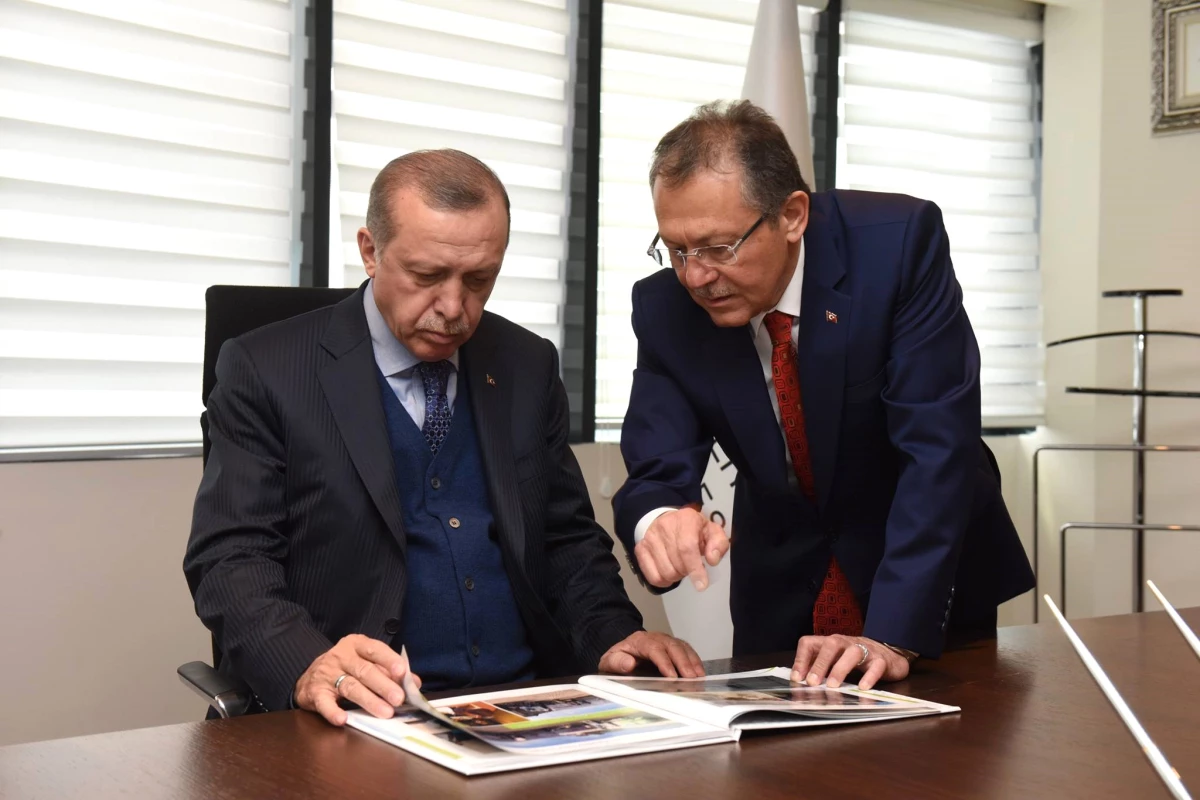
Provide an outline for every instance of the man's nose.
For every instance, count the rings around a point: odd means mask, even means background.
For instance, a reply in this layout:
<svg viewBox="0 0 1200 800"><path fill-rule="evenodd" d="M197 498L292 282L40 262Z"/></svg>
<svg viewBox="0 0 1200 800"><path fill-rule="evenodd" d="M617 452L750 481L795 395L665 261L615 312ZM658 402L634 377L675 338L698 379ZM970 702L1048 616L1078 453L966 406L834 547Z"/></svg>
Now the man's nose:
<svg viewBox="0 0 1200 800"><path fill-rule="evenodd" d="M444 319L450 322L457 321L464 313L466 289L460 285L452 285L444 286L438 296L435 308Z"/></svg>
<svg viewBox="0 0 1200 800"><path fill-rule="evenodd" d="M715 281L718 276L718 270L704 264L697 258L693 256L686 259L684 270L684 278L686 286L691 289L700 288Z"/></svg>

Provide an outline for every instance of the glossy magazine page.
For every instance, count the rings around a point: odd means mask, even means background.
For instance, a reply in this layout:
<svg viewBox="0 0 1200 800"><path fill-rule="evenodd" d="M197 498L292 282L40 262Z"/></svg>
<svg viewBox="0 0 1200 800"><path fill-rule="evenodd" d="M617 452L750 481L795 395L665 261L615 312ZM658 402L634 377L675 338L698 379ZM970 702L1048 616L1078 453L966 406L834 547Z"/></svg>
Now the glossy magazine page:
<svg viewBox="0 0 1200 800"><path fill-rule="evenodd" d="M402 706L392 719L378 719L359 711L350 712L348 724L408 751L468 775L700 745L736 741L737 734L722 727L688 718L671 711L644 709L613 694L576 685L559 685L479 694L429 701L428 712L413 706Z"/></svg>
<svg viewBox="0 0 1200 800"><path fill-rule="evenodd" d="M835 689L822 685L814 687L790 681L790 669L777 667L757 671L709 676L699 679L631 678L616 676L585 676L580 682L591 689L613 693L637 705L680 714L723 727L735 726L743 728L784 727L880 720L960 711L956 708L874 689L865 691L847 683Z"/></svg>

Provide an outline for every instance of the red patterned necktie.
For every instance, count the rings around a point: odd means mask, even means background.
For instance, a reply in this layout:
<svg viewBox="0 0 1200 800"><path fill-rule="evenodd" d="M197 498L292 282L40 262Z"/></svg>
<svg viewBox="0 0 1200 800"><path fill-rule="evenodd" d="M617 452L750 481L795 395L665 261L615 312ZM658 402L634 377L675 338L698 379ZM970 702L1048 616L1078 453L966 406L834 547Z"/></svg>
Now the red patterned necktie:
<svg viewBox="0 0 1200 800"><path fill-rule="evenodd" d="M786 443L799 486L808 499L815 502L814 484L805 426L796 354L791 338L793 316L774 310L767 314L764 321L772 343L771 371ZM860 637L863 629L863 620L859 606L849 583L836 558L832 558L829 568L815 602L813 612L814 632L818 635L840 634Z"/></svg>

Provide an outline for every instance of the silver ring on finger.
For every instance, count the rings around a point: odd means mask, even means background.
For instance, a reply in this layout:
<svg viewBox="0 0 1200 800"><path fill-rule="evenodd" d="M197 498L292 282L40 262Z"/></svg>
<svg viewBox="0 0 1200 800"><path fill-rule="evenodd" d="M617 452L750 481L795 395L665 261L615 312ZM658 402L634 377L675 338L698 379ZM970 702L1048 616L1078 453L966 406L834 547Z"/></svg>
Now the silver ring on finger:
<svg viewBox="0 0 1200 800"><path fill-rule="evenodd" d="M856 665L856 667L861 667L868 659L870 654L868 649L863 643L854 643L860 648L862 652L862 656L859 661Z"/></svg>
<svg viewBox="0 0 1200 800"><path fill-rule="evenodd" d="M335 692L340 693L340 687L345 680L349 677L348 674L343 673L335 680L334 684Z"/></svg>

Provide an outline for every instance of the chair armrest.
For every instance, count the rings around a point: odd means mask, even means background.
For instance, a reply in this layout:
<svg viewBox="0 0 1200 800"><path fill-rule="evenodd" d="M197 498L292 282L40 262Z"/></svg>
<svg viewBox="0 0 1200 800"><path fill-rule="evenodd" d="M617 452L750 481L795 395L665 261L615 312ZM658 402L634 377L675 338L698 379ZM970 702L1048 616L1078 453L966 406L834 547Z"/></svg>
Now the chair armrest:
<svg viewBox="0 0 1200 800"><path fill-rule="evenodd" d="M242 682L220 673L205 662L195 661L181 665L176 671L183 683L203 698L223 719L244 715L253 703L253 694L249 687Z"/></svg>

